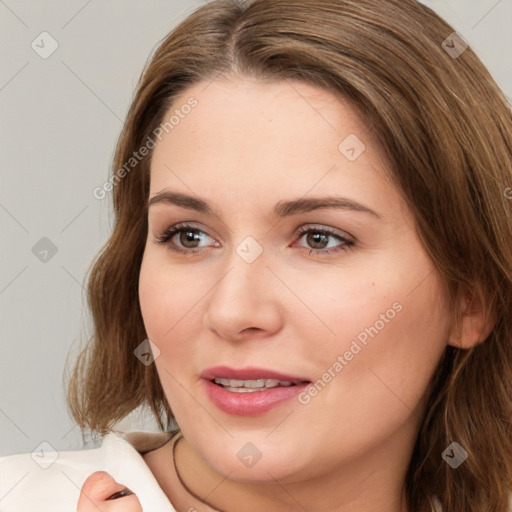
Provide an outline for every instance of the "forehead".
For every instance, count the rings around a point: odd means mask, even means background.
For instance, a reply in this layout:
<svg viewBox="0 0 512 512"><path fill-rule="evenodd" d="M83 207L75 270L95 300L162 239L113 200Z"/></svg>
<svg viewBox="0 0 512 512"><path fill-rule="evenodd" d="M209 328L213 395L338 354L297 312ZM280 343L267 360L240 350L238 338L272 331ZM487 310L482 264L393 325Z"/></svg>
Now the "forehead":
<svg viewBox="0 0 512 512"><path fill-rule="evenodd" d="M186 141L188 146L200 141L201 148L215 148L217 153L231 150L232 155L238 147L242 151L245 147L256 148L258 144L268 152L278 147L287 151L287 158L295 154L302 158L306 155L319 156L299 144L306 139L313 143L312 150L322 142L325 147L336 151L341 136L352 133L369 142L369 135L356 110L347 102L324 89L297 81L262 82L251 79L233 79L228 80L197 83L175 99L165 118L175 120L169 131L174 136L166 137L169 145L180 146ZM192 110L187 105L193 101L197 104Z"/></svg>
<svg viewBox="0 0 512 512"><path fill-rule="evenodd" d="M174 116L172 128L163 133L154 150L151 167L151 196L165 188L216 198L218 202L236 197L247 204L273 196L302 196L311 191L322 193L341 193L349 191L360 198L368 197L377 203L382 202L382 187L390 187L389 167L373 137L354 108L349 103L321 88L296 81L266 82L244 79L239 80L204 82L196 84L185 91L176 99L164 118L164 122ZM192 109L185 106L195 104Z"/></svg>

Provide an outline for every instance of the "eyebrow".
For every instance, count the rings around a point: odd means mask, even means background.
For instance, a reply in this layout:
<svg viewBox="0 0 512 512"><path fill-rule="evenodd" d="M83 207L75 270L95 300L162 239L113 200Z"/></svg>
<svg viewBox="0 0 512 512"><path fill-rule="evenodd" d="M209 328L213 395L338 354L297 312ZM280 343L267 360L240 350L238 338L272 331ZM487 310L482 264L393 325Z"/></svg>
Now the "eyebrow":
<svg viewBox="0 0 512 512"><path fill-rule="evenodd" d="M327 196L323 197L318 197L302 198L286 201L280 201L275 205L272 213L274 217L282 218L301 213L305 213L324 208L347 210L369 214L379 219L383 218L377 212L362 204L348 198L337 196ZM148 208L153 205L161 203L169 204L207 214L217 215L214 209L210 206L208 202L202 199L181 193L162 190L149 199Z"/></svg>

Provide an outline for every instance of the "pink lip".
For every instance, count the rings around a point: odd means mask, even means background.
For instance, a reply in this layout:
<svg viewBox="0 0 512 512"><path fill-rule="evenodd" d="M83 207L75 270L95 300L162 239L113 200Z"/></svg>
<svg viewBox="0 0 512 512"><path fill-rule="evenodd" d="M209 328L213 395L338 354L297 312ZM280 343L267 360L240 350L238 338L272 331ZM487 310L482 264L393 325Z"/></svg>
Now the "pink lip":
<svg viewBox="0 0 512 512"><path fill-rule="evenodd" d="M297 395L309 385L310 381L301 377L284 374L270 370L254 368L235 369L224 366L217 366L203 371L201 375L205 386L206 393L213 404L226 413L238 416L253 416L265 413ZM216 377L221 378L242 380L275 379L283 381L292 381L298 384L286 387L277 387L262 391L239 393L229 391L211 381Z"/></svg>
<svg viewBox="0 0 512 512"><path fill-rule="evenodd" d="M241 380L274 379L282 381L289 381L300 382L309 381L309 379L299 376L294 376L285 374L271 370L253 367L249 367L242 369L236 369L225 366L216 366L204 370L200 375L203 379L211 380L215 378L221 378Z"/></svg>

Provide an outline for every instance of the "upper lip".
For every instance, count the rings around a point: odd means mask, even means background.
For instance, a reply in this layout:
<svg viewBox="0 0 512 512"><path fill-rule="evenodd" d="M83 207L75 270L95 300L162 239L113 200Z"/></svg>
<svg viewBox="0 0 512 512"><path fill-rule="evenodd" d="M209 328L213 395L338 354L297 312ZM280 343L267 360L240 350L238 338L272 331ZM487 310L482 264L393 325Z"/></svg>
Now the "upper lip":
<svg viewBox="0 0 512 512"><path fill-rule="evenodd" d="M200 375L203 379L212 380L216 378L221 378L237 380L275 379L281 381L304 382L309 382L309 379L299 376L286 374L269 369L253 367L249 367L237 369L226 366L216 366L205 369Z"/></svg>

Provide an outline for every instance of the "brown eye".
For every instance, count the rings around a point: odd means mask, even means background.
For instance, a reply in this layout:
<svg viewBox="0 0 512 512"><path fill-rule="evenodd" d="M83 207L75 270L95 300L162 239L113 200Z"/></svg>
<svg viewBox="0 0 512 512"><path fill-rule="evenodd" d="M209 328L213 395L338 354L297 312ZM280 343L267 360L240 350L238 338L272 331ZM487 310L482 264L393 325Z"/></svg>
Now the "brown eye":
<svg viewBox="0 0 512 512"><path fill-rule="evenodd" d="M200 241L200 237L196 231L186 230L188 231L182 230L184 231L179 232L179 242L186 248L195 248L198 246L194 244L201 242Z"/></svg>
<svg viewBox="0 0 512 512"><path fill-rule="evenodd" d="M315 250L317 255L325 254L331 254L340 251L346 251L356 244L354 241L328 228L323 227L321 228L309 225L300 228L297 233L299 237L298 246L308 250L309 248L310 254Z"/></svg>
<svg viewBox="0 0 512 512"><path fill-rule="evenodd" d="M311 231L311 232L307 233L306 239L311 248L317 249L321 249L325 248L328 243L329 236L322 233L315 232Z"/></svg>
<svg viewBox="0 0 512 512"><path fill-rule="evenodd" d="M160 235L156 237L156 243L162 245L167 245L170 250L183 253L192 254L205 250L210 246L219 247L219 243L203 231L191 225L183 224L179 224L169 228Z"/></svg>

